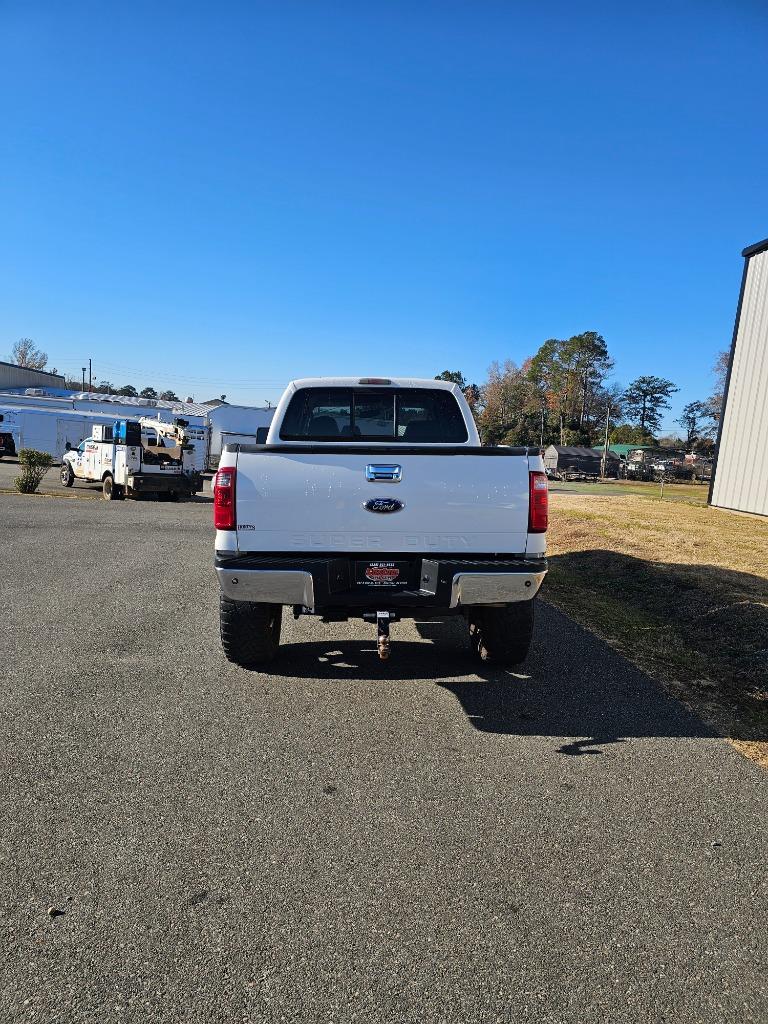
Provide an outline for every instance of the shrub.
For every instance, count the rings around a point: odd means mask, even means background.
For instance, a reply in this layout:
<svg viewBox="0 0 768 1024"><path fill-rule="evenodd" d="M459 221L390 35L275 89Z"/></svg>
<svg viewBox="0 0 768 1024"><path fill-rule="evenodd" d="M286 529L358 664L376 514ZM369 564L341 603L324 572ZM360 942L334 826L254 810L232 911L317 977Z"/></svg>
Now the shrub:
<svg viewBox="0 0 768 1024"><path fill-rule="evenodd" d="M33 449L24 448L18 451L18 461L22 468L19 476L15 478L14 483L17 490L22 493L32 493L36 492L45 474L54 461L50 454Z"/></svg>

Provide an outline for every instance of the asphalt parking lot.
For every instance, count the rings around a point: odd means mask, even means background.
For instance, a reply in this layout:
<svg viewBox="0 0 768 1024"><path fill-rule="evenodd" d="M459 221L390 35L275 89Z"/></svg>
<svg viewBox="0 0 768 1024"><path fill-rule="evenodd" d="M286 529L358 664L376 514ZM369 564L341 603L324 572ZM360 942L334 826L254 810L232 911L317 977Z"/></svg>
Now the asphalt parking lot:
<svg viewBox="0 0 768 1024"><path fill-rule="evenodd" d="M229 666L219 648L209 504L118 503L2 493L0 499L3 546L0 781L1 875L0 1020L50 1022L181 1021L614 1022L764 1022L768 1013L765 942L768 778L604 645L541 603L534 651L522 672L477 671L457 630L435 624L397 624L391 663L378 663L372 626L284 619L283 655L268 675Z"/></svg>
<svg viewBox="0 0 768 1024"><path fill-rule="evenodd" d="M39 494L78 499L90 498L97 499L102 499L102 487L100 483L94 483L76 480L71 488L65 487L60 480L60 464L56 464L49 469L43 479L39 488ZM20 474L20 468L17 457L5 457L0 462L0 494L6 491L15 492L14 479ZM199 497L211 497L211 474L206 474L204 480L204 488Z"/></svg>

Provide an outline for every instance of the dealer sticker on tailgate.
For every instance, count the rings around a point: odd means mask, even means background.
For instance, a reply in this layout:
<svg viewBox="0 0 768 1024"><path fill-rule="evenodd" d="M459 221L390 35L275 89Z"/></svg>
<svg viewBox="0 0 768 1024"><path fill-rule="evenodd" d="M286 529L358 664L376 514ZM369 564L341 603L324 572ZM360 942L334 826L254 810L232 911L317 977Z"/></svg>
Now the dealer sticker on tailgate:
<svg viewBox="0 0 768 1024"><path fill-rule="evenodd" d="M356 582L360 585L366 586L383 587L402 585L407 583L408 571L408 563L391 561L356 562Z"/></svg>

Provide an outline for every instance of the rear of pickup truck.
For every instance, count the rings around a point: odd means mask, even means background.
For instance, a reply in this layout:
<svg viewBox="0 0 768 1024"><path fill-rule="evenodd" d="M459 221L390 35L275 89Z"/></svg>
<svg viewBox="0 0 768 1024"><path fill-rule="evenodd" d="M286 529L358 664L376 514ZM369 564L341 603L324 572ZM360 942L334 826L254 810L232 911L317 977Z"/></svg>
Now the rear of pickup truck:
<svg viewBox="0 0 768 1024"><path fill-rule="evenodd" d="M231 660L248 667L270 660L278 650L282 606L332 622L358 616L377 626L379 654L389 657L389 625L401 618L464 617L475 652L483 659L512 665L524 660L532 636L534 599L546 572L547 483L538 450L481 446L472 417L458 387L444 382L344 379L294 382L283 397L264 445L235 445L224 450L215 482L216 567L221 593L221 628L224 651Z"/></svg>

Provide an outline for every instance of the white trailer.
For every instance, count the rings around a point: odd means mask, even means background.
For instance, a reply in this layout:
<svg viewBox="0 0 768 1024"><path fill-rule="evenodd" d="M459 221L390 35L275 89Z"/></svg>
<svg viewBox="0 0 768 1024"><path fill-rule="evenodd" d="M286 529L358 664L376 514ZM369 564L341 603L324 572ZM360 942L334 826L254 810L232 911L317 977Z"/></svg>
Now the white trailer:
<svg viewBox="0 0 768 1024"><path fill-rule="evenodd" d="M50 454L56 461L60 461L68 448L76 448L86 438L90 436L95 425L113 423L114 415L87 413L59 407L45 408L0 404L0 413L2 417L3 429L12 435L17 453L21 448L30 448Z"/></svg>
<svg viewBox="0 0 768 1024"><path fill-rule="evenodd" d="M218 465L222 450L226 445L259 443L258 432L260 428L268 428L275 413L275 408L257 408L223 404L218 406L211 407L208 413L208 419L210 426L210 444L208 454L208 466L214 470Z"/></svg>
<svg viewBox="0 0 768 1024"><path fill-rule="evenodd" d="M180 416L188 422L187 435L194 448L195 469L199 472L205 471L208 457L209 430L207 411L190 413L185 402L174 408L150 400L132 401L95 399L91 398L40 396L0 393L0 414L6 415L6 419L16 423L19 433L14 435L17 450L21 447L28 447L47 452L59 461L65 452L67 441L73 449L90 434L94 424L109 424L124 418L136 418L146 414L171 424ZM197 411L202 407L194 406Z"/></svg>

